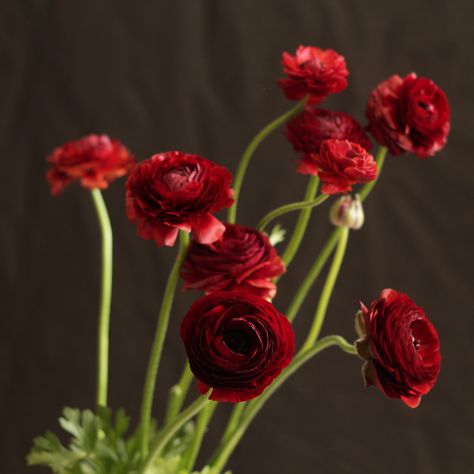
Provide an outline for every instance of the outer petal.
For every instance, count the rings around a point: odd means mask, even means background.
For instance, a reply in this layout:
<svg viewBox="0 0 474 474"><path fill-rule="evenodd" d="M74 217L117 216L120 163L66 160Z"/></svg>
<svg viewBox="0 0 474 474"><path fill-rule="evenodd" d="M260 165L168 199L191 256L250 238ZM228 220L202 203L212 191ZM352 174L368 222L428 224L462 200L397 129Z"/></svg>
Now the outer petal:
<svg viewBox="0 0 474 474"><path fill-rule="evenodd" d="M194 218L190 223L192 231L197 242L205 244L210 244L218 240L222 236L225 231L225 226L216 218L212 214L208 213L203 216L198 218Z"/></svg>

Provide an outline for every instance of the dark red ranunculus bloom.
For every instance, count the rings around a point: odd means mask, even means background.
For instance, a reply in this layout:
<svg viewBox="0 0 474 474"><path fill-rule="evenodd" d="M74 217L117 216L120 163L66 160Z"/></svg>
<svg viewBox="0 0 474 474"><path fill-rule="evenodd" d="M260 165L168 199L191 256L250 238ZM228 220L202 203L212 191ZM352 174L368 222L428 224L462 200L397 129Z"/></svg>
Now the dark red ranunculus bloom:
<svg viewBox="0 0 474 474"><path fill-rule="evenodd" d="M319 154L319 150L322 142L327 139L331 139L348 140L358 144L368 151L372 150L372 144L367 134L357 120L350 115L344 112L337 112L319 108L311 107L306 107L304 111L286 123L285 132L287 138L293 145L296 151Z"/></svg>
<svg viewBox="0 0 474 474"><path fill-rule="evenodd" d="M225 224L226 230L220 239L209 245L204 245L192 240L186 259L183 266L182 277L185 282L185 289L203 289L207 294L218 291L245 290L253 294L266 298L273 298L276 293L276 285L272 283L271 279L280 275L285 271L285 266L265 234L255 229L235 224Z"/></svg>
<svg viewBox="0 0 474 474"><path fill-rule="evenodd" d="M363 375L367 386L375 385L389 398L401 399L409 407L414 408L418 406L422 396L428 393L434 385L439 374L441 357L438 334L422 309L418 306L405 294L390 289L386 289L381 292L380 298L372 303L368 309L362 304L356 319L356 327L360 337L356 344L359 355L366 361L363 367Z"/></svg>
<svg viewBox="0 0 474 474"><path fill-rule="evenodd" d="M303 174L310 174L319 176L323 184L321 191L326 194L344 193L352 190L352 185L368 182L374 180L377 175L377 166L373 156L358 144L346 140L328 139L321 143L319 155L314 153L305 155L301 160L299 164L298 171Z"/></svg>
<svg viewBox="0 0 474 474"><path fill-rule="evenodd" d="M299 46L294 57L285 51L282 56L282 62L283 70L288 77L284 78L278 80L278 84L283 90L286 97L292 100L300 100L309 94L309 103L319 103L328 95L342 91L347 87L347 80L348 72L344 57L333 50L329 49L325 50L316 47L306 46Z"/></svg>
<svg viewBox="0 0 474 474"><path fill-rule="evenodd" d="M432 80L425 78L418 78L416 74L412 73L403 78L395 74L381 83L373 90L369 98L366 113L369 120L369 127L373 136L381 145L386 146L393 155L399 155L405 152L412 152L420 158L425 158L433 155L445 145L450 128L450 110L446 95Z"/></svg>
<svg viewBox="0 0 474 474"><path fill-rule="evenodd" d="M137 225L137 232L140 237L149 240L154 240L157 246L173 246L179 230L193 233L195 240L201 243L209 244L220 238L225 229L224 225L211 214L233 204L231 184L232 177L227 169L197 155L188 154L176 151L153 155L150 159L140 162L131 173L126 184L126 210L128 218Z"/></svg>
<svg viewBox="0 0 474 474"><path fill-rule="evenodd" d="M201 393L205 393L212 387L211 400L223 402L241 402L250 400L261 394L290 362L294 353L294 335L292 327L287 318L278 312L271 303L264 299L246 292L217 292L202 297L194 303L182 321L180 332L188 357L191 370L198 380L198 388Z"/></svg>
<svg viewBox="0 0 474 474"><path fill-rule="evenodd" d="M70 141L55 149L48 159L51 168L47 173L47 179L54 195L60 194L65 186L76 180L80 181L81 185L89 189L105 189L111 181L126 174L134 165L134 156L118 141L110 138L106 135L98 135L92 134L77 140Z"/></svg>

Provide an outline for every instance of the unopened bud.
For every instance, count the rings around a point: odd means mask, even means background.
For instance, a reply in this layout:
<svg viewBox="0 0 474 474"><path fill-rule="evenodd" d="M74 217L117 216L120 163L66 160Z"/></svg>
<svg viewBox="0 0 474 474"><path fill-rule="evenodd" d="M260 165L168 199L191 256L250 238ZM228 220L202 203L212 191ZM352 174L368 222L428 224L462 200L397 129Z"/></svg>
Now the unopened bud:
<svg viewBox="0 0 474 474"><path fill-rule="evenodd" d="M331 207L329 215L331 223L336 226L347 227L356 230L360 229L364 222L364 213L362 204L357 194L353 199L350 195L346 195L339 198Z"/></svg>

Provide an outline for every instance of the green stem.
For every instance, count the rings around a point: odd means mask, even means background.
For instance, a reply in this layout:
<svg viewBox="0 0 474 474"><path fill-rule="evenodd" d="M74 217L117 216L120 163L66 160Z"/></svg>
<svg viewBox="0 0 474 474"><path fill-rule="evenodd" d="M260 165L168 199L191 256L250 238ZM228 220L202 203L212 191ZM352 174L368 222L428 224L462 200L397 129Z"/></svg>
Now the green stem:
<svg viewBox="0 0 474 474"><path fill-rule="evenodd" d="M359 194L361 202L364 201L370 193L377 182L381 174L385 159L388 151L386 147L380 146L378 150L376 155L377 171L377 178L374 180L364 185L361 190Z"/></svg>
<svg viewBox="0 0 474 474"><path fill-rule="evenodd" d="M306 208L301 210L294 230L291 238L282 256L282 259L287 267L289 266L295 255L300 245L305 233L311 215L312 209L310 208ZM319 178L314 176L310 176L304 199L304 201L313 201L316 195L319 183Z"/></svg>
<svg viewBox="0 0 474 474"><path fill-rule="evenodd" d="M290 212L303 209L309 209L317 206L323 203L327 198L328 200L329 195L322 194L313 200L307 201L301 201L293 203L288 204L277 208L267 214L262 218L257 226L257 230L263 231L268 224L270 222L281 215Z"/></svg>
<svg viewBox="0 0 474 474"><path fill-rule="evenodd" d="M301 349L300 353L304 353L313 346L319 335L333 290L341 267L347 245L349 230L347 227L341 227L339 239L332 263L325 282L317 307L314 319L306 340Z"/></svg>
<svg viewBox="0 0 474 474"><path fill-rule="evenodd" d="M231 415L229 419L223 435L221 439L223 444L230 438L230 436L234 431L238 425L241 419L243 412L247 405L244 401L236 404L232 411Z"/></svg>
<svg viewBox="0 0 474 474"><path fill-rule="evenodd" d="M340 336L336 335L332 335L323 338L316 342L312 348L304 353L297 355L289 366L272 383L263 394L249 403L243 419L239 426L225 443L221 443L216 453L211 462L211 474L220 474L230 456L250 424L265 403L282 384L304 364L314 356L326 348L336 345L342 350L350 354L356 354L355 347Z"/></svg>
<svg viewBox="0 0 474 474"><path fill-rule="evenodd" d="M235 202L230 208L228 212L228 223L235 223L236 219L237 206L241 188L246 171L250 161L254 153L262 141L276 129L287 122L291 118L299 113L304 107L307 99L306 97L300 101L291 109L275 119L266 126L254 137L245 150L241 158L234 177L233 185Z"/></svg>
<svg viewBox="0 0 474 474"><path fill-rule="evenodd" d="M334 248L339 240L341 232L341 228L337 226L332 232L329 238L314 262L308 273L301 284L285 314L291 323L294 320L300 309L307 295L328 259Z"/></svg>
<svg viewBox="0 0 474 474"><path fill-rule="evenodd" d="M159 365L169 321L175 291L179 277L179 272L183 261L185 257L189 241L189 237L187 233L180 231L180 244L177 256L167 282L159 315L154 339L147 370L142 402L140 420L140 446L142 457L145 458L148 452L149 432L154 392Z"/></svg>
<svg viewBox="0 0 474 474"><path fill-rule="evenodd" d="M190 386L193 379L193 374L189 367L189 363L187 360L178 383L170 388L170 392L168 396L168 405L166 409L165 421L165 425L167 425L177 416L180 411L182 407Z"/></svg>
<svg viewBox="0 0 474 474"><path fill-rule="evenodd" d="M193 375L190 369L188 361L187 361L184 368L181 376L177 384L176 384L170 388L167 409L165 417L165 425L169 424L179 413L183 404L188 391L190 385L193 379Z"/></svg>
<svg viewBox="0 0 474 474"><path fill-rule="evenodd" d="M152 467L156 459L170 440L182 427L186 423L209 403L209 397L211 390L208 393L198 398L182 412L179 415L170 425L165 426L163 430L159 433L154 442L150 454L147 458L141 471L141 473L146 474Z"/></svg>
<svg viewBox="0 0 474 474"><path fill-rule="evenodd" d="M186 473L192 472L194 466L209 422L217 406L217 402L209 402L200 412L196 421L195 432L190 446L183 459L182 466Z"/></svg>
<svg viewBox="0 0 474 474"><path fill-rule="evenodd" d="M91 191L93 201L97 214L101 230L102 242L102 262L101 285L101 298L98 322L98 347L97 370L97 383L96 402L97 406L107 406L108 375L109 341L110 315L112 288L113 239L110 221L107 210L101 191L98 188Z"/></svg>

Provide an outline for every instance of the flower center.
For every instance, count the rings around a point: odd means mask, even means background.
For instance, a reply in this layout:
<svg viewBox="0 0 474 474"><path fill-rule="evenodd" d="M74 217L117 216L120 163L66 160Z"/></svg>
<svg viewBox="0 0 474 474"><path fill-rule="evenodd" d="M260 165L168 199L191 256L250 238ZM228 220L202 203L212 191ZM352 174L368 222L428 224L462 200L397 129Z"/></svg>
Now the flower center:
<svg viewBox="0 0 474 474"><path fill-rule="evenodd" d="M229 330L224 334L223 339L224 342L231 351L241 354L246 355L250 351L251 347L251 342L249 336L245 333L241 331L237 330Z"/></svg>
<svg viewBox="0 0 474 474"><path fill-rule="evenodd" d="M170 191L178 191L184 188L189 182L193 181L196 175L197 170L187 167L180 167L178 168L172 169L163 176L163 180L166 185Z"/></svg>

